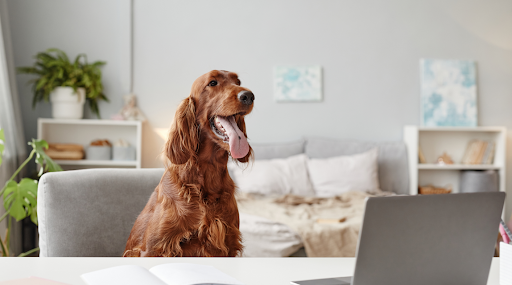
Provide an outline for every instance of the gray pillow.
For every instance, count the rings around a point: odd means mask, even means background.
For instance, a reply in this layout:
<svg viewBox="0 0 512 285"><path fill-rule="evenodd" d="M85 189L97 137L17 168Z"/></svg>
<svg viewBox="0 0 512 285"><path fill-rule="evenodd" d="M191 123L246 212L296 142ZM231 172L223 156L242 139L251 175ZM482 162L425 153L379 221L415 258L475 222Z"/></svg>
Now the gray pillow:
<svg viewBox="0 0 512 285"><path fill-rule="evenodd" d="M250 144L254 152L254 157L256 160L267 159L283 158L287 158L291 156L299 154L304 153L304 149L305 141L302 139L294 142L263 144Z"/></svg>

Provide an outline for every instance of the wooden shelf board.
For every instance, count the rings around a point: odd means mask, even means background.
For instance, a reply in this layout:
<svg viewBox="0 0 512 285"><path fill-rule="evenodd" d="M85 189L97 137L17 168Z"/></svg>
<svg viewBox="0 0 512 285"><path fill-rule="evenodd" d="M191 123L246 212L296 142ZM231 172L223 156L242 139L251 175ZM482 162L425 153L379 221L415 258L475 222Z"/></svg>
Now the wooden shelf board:
<svg viewBox="0 0 512 285"><path fill-rule="evenodd" d="M82 160L53 160L57 163L61 165L84 165L105 166L134 166L134 168L137 164L137 161L125 161L103 160L88 160L84 159Z"/></svg>
<svg viewBox="0 0 512 285"><path fill-rule="evenodd" d="M45 124L64 124L87 125L103 125L126 126L136 126L140 124L142 123L139 121L130 121L112 120L108 120L86 119L61 119L43 118L39 118L39 121Z"/></svg>
<svg viewBox="0 0 512 285"><path fill-rule="evenodd" d="M474 165L454 164L450 165L428 164L418 164L418 169L421 170L498 170L502 168L503 167L492 165L484 165L486 164Z"/></svg>
<svg viewBox="0 0 512 285"><path fill-rule="evenodd" d="M445 131L450 132L501 132L505 129L503 127L483 126L485 127L418 127L418 131L439 132Z"/></svg>

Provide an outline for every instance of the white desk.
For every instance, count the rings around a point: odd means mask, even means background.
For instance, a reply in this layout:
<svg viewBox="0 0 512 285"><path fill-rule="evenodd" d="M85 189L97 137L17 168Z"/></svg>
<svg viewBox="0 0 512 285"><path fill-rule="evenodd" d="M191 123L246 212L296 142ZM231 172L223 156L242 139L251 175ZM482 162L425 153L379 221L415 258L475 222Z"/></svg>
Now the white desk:
<svg viewBox="0 0 512 285"><path fill-rule="evenodd" d="M298 280L333 277L348 276L352 275L355 263L355 258L21 258L11 257L9 258L0 258L0 281L36 276L70 284L86 284L80 279L81 274L118 265L135 264L149 268L159 264L173 262L182 262L212 265L248 285L269 285L276 284L289 285L291 280ZM493 258L488 285L499 285L499 258Z"/></svg>

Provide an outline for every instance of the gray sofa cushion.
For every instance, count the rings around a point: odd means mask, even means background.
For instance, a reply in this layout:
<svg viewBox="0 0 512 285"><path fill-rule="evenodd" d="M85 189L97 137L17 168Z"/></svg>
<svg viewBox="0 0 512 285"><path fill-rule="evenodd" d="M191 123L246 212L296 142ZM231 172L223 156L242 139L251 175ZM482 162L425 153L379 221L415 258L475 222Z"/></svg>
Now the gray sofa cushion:
<svg viewBox="0 0 512 285"><path fill-rule="evenodd" d="M307 139L305 147L306 155L310 158L325 158L344 155L350 155L364 152L376 147L378 148L378 160L379 182L381 189L385 191L392 191L399 194L409 194L409 179L407 154L406 145L402 142L366 142L317 138L312 137Z"/></svg>
<svg viewBox="0 0 512 285"><path fill-rule="evenodd" d="M305 141L300 139L299 141L289 142L284 143L262 144L250 144L254 152L254 158L257 160L265 160L272 159L287 158L291 156L299 154L304 153L304 149Z"/></svg>
<svg viewBox="0 0 512 285"><path fill-rule="evenodd" d="M146 204L150 196L163 175L163 169L89 169L84 170L47 173L42 176L38 188L38 207L40 256L122 256L126 242L134 222Z"/></svg>

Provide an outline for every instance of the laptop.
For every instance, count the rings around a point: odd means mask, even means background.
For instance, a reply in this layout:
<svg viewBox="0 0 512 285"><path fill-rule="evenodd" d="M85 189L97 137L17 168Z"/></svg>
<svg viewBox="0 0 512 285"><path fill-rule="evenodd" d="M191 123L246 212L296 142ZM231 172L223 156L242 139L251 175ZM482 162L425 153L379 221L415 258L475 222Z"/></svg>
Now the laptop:
<svg viewBox="0 0 512 285"><path fill-rule="evenodd" d="M290 282L296 285L420 285L447 284L484 285L487 281L496 242L505 196L504 192L483 192L481 193L470 193L435 195L376 197L371 197L366 200L364 216L359 237L355 270L353 277L344 277Z"/></svg>

